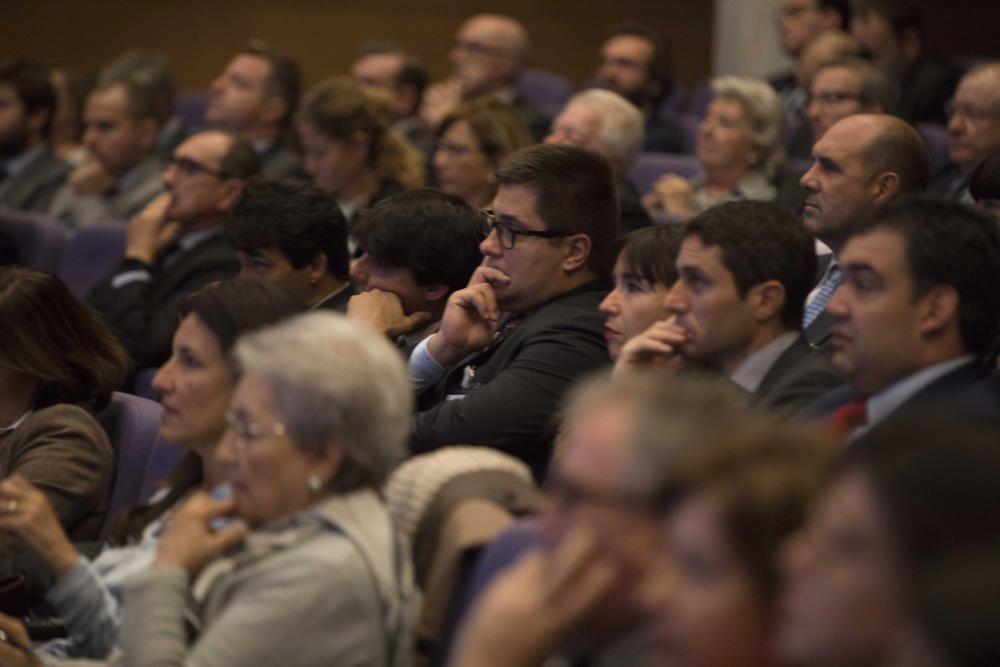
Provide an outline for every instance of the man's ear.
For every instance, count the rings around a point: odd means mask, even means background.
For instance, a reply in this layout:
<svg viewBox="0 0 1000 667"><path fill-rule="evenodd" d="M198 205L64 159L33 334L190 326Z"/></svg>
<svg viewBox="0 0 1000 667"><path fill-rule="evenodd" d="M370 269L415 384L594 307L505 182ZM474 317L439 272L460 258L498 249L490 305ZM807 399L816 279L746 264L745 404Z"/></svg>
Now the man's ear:
<svg viewBox="0 0 1000 667"><path fill-rule="evenodd" d="M222 182L223 193L216 209L223 213L229 211L235 201L240 195L246 182L244 179L236 178L228 178Z"/></svg>
<svg viewBox="0 0 1000 667"><path fill-rule="evenodd" d="M923 309L920 320L920 332L925 336L932 336L940 333L954 323L958 325L960 315L959 310L960 298L956 289L946 285L941 285L932 288L922 295Z"/></svg>
<svg viewBox="0 0 1000 667"><path fill-rule="evenodd" d="M327 257L325 253L320 252L316 254L304 268L308 282L311 286L319 283L327 272Z"/></svg>
<svg viewBox="0 0 1000 667"><path fill-rule="evenodd" d="M777 318L780 318L786 302L786 291L784 285L777 280L772 279L754 286L748 296L754 300L753 306L755 319L759 322L763 322Z"/></svg>
<svg viewBox="0 0 1000 667"><path fill-rule="evenodd" d="M899 175L895 172L882 172L873 179L873 184L875 189L874 196L874 200L876 204L881 204L886 202L896 196L900 189L901 184Z"/></svg>
<svg viewBox="0 0 1000 667"><path fill-rule="evenodd" d="M431 284L423 286L421 288L425 299L429 302L441 301L447 299L449 292L448 286L438 283L431 283Z"/></svg>
<svg viewBox="0 0 1000 667"><path fill-rule="evenodd" d="M588 235L584 234L575 234L565 239L565 243L567 250L562 265L563 270L569 273L579 270L586 265L588 259L592 249L592 242Z"/></svg>

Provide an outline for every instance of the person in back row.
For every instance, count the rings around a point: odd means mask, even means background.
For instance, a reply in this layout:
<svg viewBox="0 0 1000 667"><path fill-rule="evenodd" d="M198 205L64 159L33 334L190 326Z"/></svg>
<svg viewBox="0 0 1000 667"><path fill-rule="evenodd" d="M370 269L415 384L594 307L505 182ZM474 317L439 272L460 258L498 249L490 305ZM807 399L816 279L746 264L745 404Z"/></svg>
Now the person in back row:
<svg viewBox="0 0 1000 667"><path fill-rule="evenodd" d="M410 371L423 408L412 422L411 451L421 452L452 444L479 444L495 447L526 461L540 479L550 458L555 416L561 397L576 378L609 362L598 305L606 293L614 258L618 225L613 175L607 160L592 152L569 146L538 145L516 152L497 172L499 187L491 210L484 212L484 230L489 232L480 246L484 259L465 289L455 292L448 300L439 331L421 343L410 357Z"/></svg>

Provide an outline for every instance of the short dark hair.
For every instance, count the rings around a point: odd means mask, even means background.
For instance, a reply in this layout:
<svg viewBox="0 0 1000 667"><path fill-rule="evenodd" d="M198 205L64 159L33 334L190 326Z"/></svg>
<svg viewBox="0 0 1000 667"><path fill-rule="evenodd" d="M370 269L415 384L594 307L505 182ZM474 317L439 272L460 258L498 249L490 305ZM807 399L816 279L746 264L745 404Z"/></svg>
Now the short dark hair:
<svg viewBox="0 0 1000 667"><path fill-rule="evenodd" d="M96 89L105 90L116 82L125 85L133 117L138 118L154 117L162 125L168 122L173 112L175 90L169 59L165 54L155 51L137 48L128 50L102 69L98 77Z"/></svg>
<svg viewBox="0 0 1000 667"><path fill-rule="evenodd" d="M607 159L594 152L573 146L541 144L528 147L513 153L499 168L495 177L500 186L519 185L528 187L536 194L536 210L548 230L585 234L591 239L591 250L586 264L599 276L606 277L612 272L615 259L619 222L618 202L613 171Z"/></svg>
<svg viewBox="0 0 1000 667"><path fill-rule="evenodd" d="M466 286L472 273L483 259L478 246L484 239L478 213L460 198L432 189L418 189L389 197L361 212L351 234L360 247L379 263L412 270L417 284L423 286L438 284L446 285L450 292Z"/></svg>
<svg viewBox="0 0 1000 667"><path fill-rule="evenodd" d="M626 235L623 241L620 257L629 271L651 284L669 287L676 281L677 275L675 262L682 238L682 226L667 224L640 228Z"/></svg>
<svg viewBox="0 0 1000 667"><path fill-rule="evenodd" d="M328 273L342 279L347 279L349 264L347 241L347 224L335 196L305 182L291 179L279 180L252 179L246 185L231 209L225 228L230 245L235 249L248 252L261 248L276 246L294 268L301 269L322 254L326 257Z"/></svg>
<svg viewBox="0 0 1000 667"><path fill-rule="evenodd" d="M915 128L901 119L886 115L879 115L883 125L877 135L862 151L862 161L870 179L884 172L893 172L899 175L899 195L924 191L927 187L930 176L929 157L926 143Z"/></svg>
<svg viewBox="0 0 1000 667"><path fill-rule="evenodd" d="M692 218L684 228L684 239L695 235L705 246L719 246L723 264L731 274L740 296L744 297L752 287L768 280L776 280L785 287L785 301L780 320L787 329L795 331L801 330L805 301L815 281L817 263L814 240L799 218L771 203L748 201L734 201L715 206Z"/></svg>
<svg viewBox="0 0 1000 667"><path fill-rule="evenodd" d="M399 55L402 64L396 80L396 86L413 86L417 92L417 105L422 100L423 94L429 82L429 74L418 58L397 42L385 40L363 42L358 53L358 58L376 55Z"/></svg>
<svg viewBox="0 0 1000 667"><path fill-rule="evenodd" d="M976 202L982 199L1000 199L1000 153L994 153L981 162L972 173L969 182L969 193Z"/></svg>
<svg viewBox="0 0 1000 667"><path fill-rule="evenodd" d="M287 56L277 52L266 41L254 39L245 44L238 53L258 57L268 62L270 69L266 84L271 95L281 98L286 104L286 112L281 121L282 127L288 127L298 107L302 88L302 79L300 67L296 62Z"/></svg>
<svg viewBox="0 0 1000 667"><path fill-rule="evenodd" d="M659 31L643 23L636 21L626 21L613 26L607 36L607 40L620 36L634 36L645 40L654 48L647 72L649 79L660 84L660 90L653 102L657 103L670 92L674 84L674 64L670 45L666 37Z"/></svg>
<svg viewBox="0 0 1000 667"><path fill-rule="evenodd" d="M841 18L839 29L845 31L849 30L851 21L851 6L849 0L818 0L817 7L822 11L834 11L838 12Z"/></svg>
<svg viewBox="0 0 1000 667"><path fill-rule="evenodd" d="M883 17L890 25L894 33L898 37L908 30L915 30L920 36L924 34L922 17L917 4L912 0L854 0L854 16L863 17L869 13L873 12Z"/></svg>
<svg viewBox="0 0 1000 667"><path fill-rule="evenodd" d="M883 229L898 232L904 239L909 273L914 286L914 299L935 286L951 286L959 295L959 322L963 343L969 352L983 356L988 350L1000 327L1000 291L996 287L996 280L1000 273L1000 229L995 220L972 209L954 202L923 196L911 196L867 211L849 227L848 238Z"/></svg>
<svg viewBox="0 0 1000 667"><path fill-rule="evenodd" d="M220 161L220 171L226 178L250 179L261 171L260 159L252 144L245 138L230 131L214 129L210 132L220 132L228 136L232 142Z"/></svg>
<svg viewBox="0 0 1000 667"><path fill-rule="evenodd" d="M4 333L0 338L0 361L40 383L40 391L33 408L38 409L59 403L85 404L95 411L103 408L125 379L129 366L126 352L105 321L92 307L75 297L61 280L50 273L22 266L0 267L0 319L3 323Z"/></svg>
<svg viewBox="0 0 1000 667"><path fill-rule="evenodd" d="M48 137L56 107L56 92L49 79L47 72L38 64L23 59L10 59L0 63L0 84L5 84L12 87L29 115L41 110L47 112L46 120L42 128L42 137Z"/></svg>

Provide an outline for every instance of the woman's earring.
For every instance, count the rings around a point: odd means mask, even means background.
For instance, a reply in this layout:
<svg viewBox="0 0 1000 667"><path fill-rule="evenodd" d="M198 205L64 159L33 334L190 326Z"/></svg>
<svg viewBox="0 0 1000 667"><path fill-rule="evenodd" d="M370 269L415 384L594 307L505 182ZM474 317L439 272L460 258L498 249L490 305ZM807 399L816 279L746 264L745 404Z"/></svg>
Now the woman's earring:
<svg viewBox="0 0 1000 667"><path fill-rule="evenodd" d="M323 483L321 479L318 475L314 474L309 476L307 482L309 490L313 493L318 493L322 489Z"/></svg>

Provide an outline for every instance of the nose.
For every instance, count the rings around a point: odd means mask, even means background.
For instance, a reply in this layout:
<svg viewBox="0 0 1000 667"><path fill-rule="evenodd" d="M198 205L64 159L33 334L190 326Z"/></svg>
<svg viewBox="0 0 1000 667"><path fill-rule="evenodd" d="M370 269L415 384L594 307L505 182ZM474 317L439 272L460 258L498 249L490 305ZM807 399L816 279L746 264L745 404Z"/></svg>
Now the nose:
<svg viewBox="0 0 1000 667"><path fill-rule="evenodd" d="M209 88L210 92L213 96L218 95L222 93L224 89L224 74L216 77L211 83Z"/></svg>
<svg viewBox="0 0 1000 667"><path fill-rule="evenodd" d="M93 151L96 141L96 132L92 126L88 124L86 127L83 137L83 143L85 147L89 150Z"/></svg>
<svg viewBox="0 0 1000 667"><path fill-rule="evenodd" d="M811 193L814 193L818 191L818 187L815 175L816 166L815 161L811 167L804 173L800 179L800 185L805 189Z"/></svg>
<svg viewBox="0 0 1000 667"><path fill-rule="evenodd" d="M607 317L617 314L619 309L618 300L620 296L618 288L616 286L602 301L599 305L599 311Z"/></svg>
<svg viewBox="0 0 1000 667"><path fill-rule="evenodd" d="M689 306L684 289L679 278L671 287L664 298L663 306L670 314L681 314L689 311Z"/></svg>
<svg viewBox="0 0 1000 667"><path fill-rule="evenodd" d="M369 280L369 271L370 259L368 253L364 252L361 256L351 263L349 272L352 279L357 285L363 288L367 287Z"/></svg>
<svg viewBox="0 0 1000 667"><path fill-rule="evenodd" d="M153 388L157 393L162 394L168 393L173 390L174 383L173 372L174 359L172 355L165 364L157 370L152 380L151 384Z"/></svg>
<svg viewBox="0 0 1000 667"><path fill-rule="evenodd" d="M849 309L846 296L846 291L843 284L834 291L829 300L825 309L830 316L836 318L845 318L849 313Z"/></svg>
<svg viewBox="0 0 1000 667"><path fill-rule="evenodd" d="M812 548L804 531L800 530L787 537L778 550L778 566L784 576L789 576L806 566L812 555Z"/></svg>
<svg viewBox="0 0 1000 667"><path fill-rule="evenodd" d="M484 256L493 257L500 257L502 253L502 249L499 242L497 229L494 227L480 244L479 247L480 251Z"/></svg>
<svg viewBox="0 0 1000 667"><path fill-rule="evenodd" d="M213 453L216 464L223 470L227 471L235 466L237 459L237 450L239 446L237 442L238 436L234 433L232 429L227 427L219 441Z"/></svg>
<svg viewBox="0 0 1000 667"><path fill-rule="evenodd" d="M805 112L806 118L810 121L815 123L819 117L819 104L816 98L814 96L807 104ZM814 139L818 139L818 137L814 137Z"/></svg>
<svg viewBox="0 0 1000 667"><path fill-rule="evenodd" d="M946 126L949 134L955 135L960 133L963 128L962 114L953 112L949 118Z"/></svg>
<svg viewBox="0 0 1000 667"><path fill-rule="evenodd" d="M435 169L439 171L441 169L446 165L448 158L446 151L440 148L436 148L434 152L432 163Z"/></svg>

